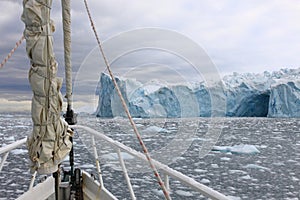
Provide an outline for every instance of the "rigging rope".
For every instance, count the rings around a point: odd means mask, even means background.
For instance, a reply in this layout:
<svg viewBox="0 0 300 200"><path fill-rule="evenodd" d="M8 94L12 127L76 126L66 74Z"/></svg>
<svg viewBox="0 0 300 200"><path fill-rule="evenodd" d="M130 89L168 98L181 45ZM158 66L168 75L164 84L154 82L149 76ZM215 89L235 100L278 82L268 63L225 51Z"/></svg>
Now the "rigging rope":
<svg viewBox="0 0 300 200"><path fill-rule="evenodd" d="M19 40L18 43L17 41L15 46L5 58L1 63L0 65L0 69L3 68L3 67L6 63L11 57L12 55L15 51L21 44L22 42L25 38L23 35Z"/></svg>
<svg viewBox="0 0 300 200"><path fill-rule="evenodd" d="M132 125L134 132L141 146L151 168L154 174L157 179L158 183L162 189L165 197L167 200L171 200L171 198L168 191L165 186L159 174L157 169L153 163L152 158L151 158L148 150L145 145L133 120L130 113L128 108L122 95L119 87L112 72L110 68L110 65L107 58L106 57L102 46L99 38L93 21L91 16L87 2L87 0L84 0L85 7L95 36L97 41L100 52L104 60L107 69L109 73L114 85L121 100L122 104L123 107L129 120L131 125Z"/></svg>

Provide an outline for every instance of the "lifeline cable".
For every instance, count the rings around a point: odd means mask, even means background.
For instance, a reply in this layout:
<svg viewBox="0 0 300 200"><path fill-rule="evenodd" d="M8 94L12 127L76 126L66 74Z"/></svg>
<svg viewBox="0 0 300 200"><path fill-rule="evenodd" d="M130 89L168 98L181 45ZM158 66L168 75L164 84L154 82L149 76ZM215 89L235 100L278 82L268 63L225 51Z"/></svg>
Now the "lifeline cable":
<svg viewBox="0 0 300 200"><path fill-rule="evenodd" d="M0 69L3 68L3 67L6 63L11 57L15 51L21 44L22 42L25 38L23 35L19 40L18 43L17 41L15 46L5 58L1 63L0 65Z"/></svg>
<svg viewBox="0 0 300 200"><path fill-rule="evenodd" d="M138 139L141 146L150 166L153 171L154 174L157 179L158 183L162 189L165 197L167 200L171 200L171 198L168 191L165 186L156 168L144 143L134 122L132 118L128 108L122 95L119 87L110 68L109 62L108 61L104 53L104 51L99 38L92 19L87 2L87 0L84 0L85 7L94 33L99 47L99 49L104 60L106 66L114 85L121 100L122 104L123 107L136 135L137 139Z"/></svg>

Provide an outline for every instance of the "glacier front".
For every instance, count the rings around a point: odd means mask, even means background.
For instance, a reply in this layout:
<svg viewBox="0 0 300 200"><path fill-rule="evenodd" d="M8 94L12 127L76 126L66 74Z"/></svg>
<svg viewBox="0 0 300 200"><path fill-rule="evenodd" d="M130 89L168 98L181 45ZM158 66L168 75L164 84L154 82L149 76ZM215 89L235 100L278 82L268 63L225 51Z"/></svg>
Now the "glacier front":
<svg viewBox="0 0 300 200"><path fill-rule="evenodd" d="M265 72L261 74L255 74L251 73L241 74L235 73L223 77L223 84L217 84L213 87L208 88L204 82L193 84L188 84L166 85L157 81L153 81L145 84L132 79L124 79L116 78L118 84L132 116L138 118L146 118L167 117L165 118L194 117L226 116L235 117L300 117L300 84L299 80L300 74L300 69L283 69L276 72ZM107 117L126 116L121 103L110 78L107 74L101 73L100 79L96 90L96 94L99 98L96 114L99 117ZM218 100L222 106L222 102L226 102L223 113L222 108L218 107ZM213 97L215 102L212 102Z"/></svg>

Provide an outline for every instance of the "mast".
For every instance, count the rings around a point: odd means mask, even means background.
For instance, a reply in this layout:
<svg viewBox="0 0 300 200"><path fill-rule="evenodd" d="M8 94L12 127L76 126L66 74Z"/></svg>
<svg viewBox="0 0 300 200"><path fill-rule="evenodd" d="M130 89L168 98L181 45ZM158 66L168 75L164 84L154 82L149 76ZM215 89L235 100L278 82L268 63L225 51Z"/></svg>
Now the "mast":
<svg viewBox="0 0 300 200"><path fill-rule="evenodd" d="M63 23L64 53L65 72L66 86L66 93L65 97L67 100L67 110L65 115L64 116L66 121L69 125L73 125L77 123L77 116L74 112L72 106L73 108L72 101L72 75L71 54L71 13L70 0L63 0L61 1L62 7L62 17Z"/></svg>
<svg viewBox="0 0 300 200"><path fill-rule="evenodd" d="M72 109L73 105L72 104L72 75L71 54L71 13L70 0L63 0L61 1L62 5L62 14L63 26L64 46L64 56L65 68L66 88L66 93L65 97L67 100L67 111L65 115L65 119L68 123L69 125L73 125L77 123L76 114L75 115Z"/></svg>
<svg viewBox="0 0 300 200"><path fill-rule="evenodd" d="M65 72L66 84L66 93L65 97L67 100L68 107L72 108L72 74L71 55L71 23L70 4L70 0L63 0L61 1L62 7L62 15L63 25L64 53Z"/></svg>
<svg viewBox="0 0 300 200"><path fill-rule="evenodd" d="M71 11L70 0L61 0L62 10L62 14L64 46L64 57L65 69L66 89L66 93L65 97L67 100L67 108L66 113L62 116L64 116L66 122L70 125L75 125L77 122L77 114L73 112L72 97L72 75L71 52ZM69 161L71 169L67 172L65 172L64 177L64 182L68 182L68 177L70 177L70 183L71 189L69 198L72 199L75 197L79 200L83 199L82 185L82 181L81 170L77 167L74 171L74 155L73 142L73 138L69 138L72 144L71 150L69 154ZM55 192L58 197L59 189ZM59 188L58 184L55 184L55 188Z"/></svg>

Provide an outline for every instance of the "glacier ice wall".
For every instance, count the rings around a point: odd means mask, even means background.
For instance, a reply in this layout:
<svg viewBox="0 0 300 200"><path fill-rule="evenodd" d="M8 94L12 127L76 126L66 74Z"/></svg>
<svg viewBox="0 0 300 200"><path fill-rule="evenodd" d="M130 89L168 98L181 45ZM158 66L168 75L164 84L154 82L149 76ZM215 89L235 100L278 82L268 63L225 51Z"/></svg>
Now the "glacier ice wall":
<svg viewBox="0 0 300 200"><path fill-rule="evenodd" d="M249 73L243 74L234 73L223 77L223 88L218 84L213 88L208 88L204 82L191 85L185 85L181 84L168 86L155 81L145 84L129 79L122 80L117 78L117 80L129 110L133 117L145 118L160 117L174 118L183 117L202 117L219 116L242 117L300 117L300 83L298 82L300 75L299 69L284 69L276 72L265 72L262 74L253 74ZM99 95L99 99L96 114L99 117L106 117L125 116L123 109L110 77L102 72L96 91L96 95ZM226 113L218 112L214 112L221 109L212 105L212 94L214 99L226 100Z"/></svg>
<svg viewBox="0 0 300 200"><path fill-rule="evenodd" d="M289 81L285 83L283 83L277 84L277 85L271 88L270 94L269 109L268 116L271 117L300 117L300 87L299 82L293 82Z"/></svg>

